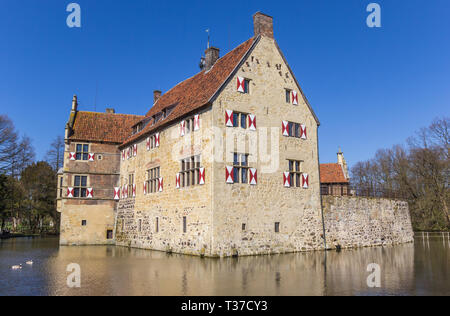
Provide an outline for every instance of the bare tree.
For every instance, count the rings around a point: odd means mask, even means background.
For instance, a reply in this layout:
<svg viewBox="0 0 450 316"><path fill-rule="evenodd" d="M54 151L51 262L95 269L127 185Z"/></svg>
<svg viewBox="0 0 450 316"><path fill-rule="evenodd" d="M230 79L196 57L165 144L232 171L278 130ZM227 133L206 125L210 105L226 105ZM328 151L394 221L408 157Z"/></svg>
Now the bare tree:
<svg viewBox="0 0 450 316"><path fill-rule="evenodd" d="M16 150L16 148L18 137L13 124L11 120L5 115L0 115L0 173L8 173L11 171L12 163L12 158Z"/></svg>
<svg viewBox="0 0 450 316"><path fill-rule="evenodd" d="M61 168L63 167L64 151L65 142L64 141L64 137L60 136L57 136L51 144L46 156L46 160L52 167L56 172Z"/></svg>

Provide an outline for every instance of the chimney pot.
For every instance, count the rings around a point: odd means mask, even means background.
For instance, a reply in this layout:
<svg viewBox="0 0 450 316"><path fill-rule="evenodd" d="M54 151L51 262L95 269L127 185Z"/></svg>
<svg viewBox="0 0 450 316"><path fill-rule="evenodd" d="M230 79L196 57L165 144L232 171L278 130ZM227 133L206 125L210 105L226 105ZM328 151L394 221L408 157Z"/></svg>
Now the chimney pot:
<svg viewBox="0 0 450 316"><path fill-rule="evenodd" d="M107 108L106 111L106 113L111 114L115 114L115 109L113 108Z"/></svg>
<svg viewBox="0 0 450 316"><path fill-rule="evenodd" d="M154 103L156 103L161 96L162 92L158 90L154 90L153 95L154 93Z"/></svg>
<svg viewBox="0 0 450 316"><path fill-rule="evenodd" d="M207 71L210 70L219 58L220 56L220 49L215 47L209 47L205 52L205 68L203 68Z"/></svg>
<svg viewBox="0 0 450 316"><path fill-rule="evenodd" d="M273 25L273 17L272 17L260 12L256 12L253 17L254 23L254 30L255 36L260 36L258 35L266 36L272 38L274 38Z"/></svg>

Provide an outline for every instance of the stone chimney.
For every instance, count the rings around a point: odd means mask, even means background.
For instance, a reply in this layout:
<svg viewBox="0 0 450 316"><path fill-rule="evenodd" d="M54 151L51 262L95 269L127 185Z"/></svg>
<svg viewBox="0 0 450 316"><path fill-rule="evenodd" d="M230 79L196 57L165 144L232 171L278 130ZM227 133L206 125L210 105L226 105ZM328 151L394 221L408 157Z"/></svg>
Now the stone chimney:
<svg viewBox="0 0 450 316"><path fill-rule="evenodd" d="M115 114L115 109L113 108L106 108L106 113L111 114Z"/></svg>
<svg viewBox="0 0 450 316"><path fill-rule="evenodd" d="M337 153L338 163L342 168L345 176L348 181L350 179L349 175L348 166L344 157L344 155L341 149L339 147L339 152Z"/></svg>
<svg viewBox="0 0 450 316"><path fill-rule="evenodd" d="M220 54L220 52L219 48L211 47L205 51L205 65L204 69L207 71L210 70L219 58Z"/></svg>
<svg viewBox="0 0 450 316"><path fill-rule="evenodd" d="M162 92L158 90L154 90L153 94L154 96L154 104L156 103L161 96Z"/></svg>
<svg viewBox="0 0 450 316"><path fill-rule="evenodd" d="M77 112L77 108L78 104L77 101L77 97L75 94L73 97L72 103L72 107L71 111L73 112Z"/></svg>
<svg viewBox="0 0 450 316"><path fill-rule="evenodd" d="M256 12L253 17L254 23L254 30L255 36L260 36L258 35L266 36L272 38L274 38L273 25L273 19L272 17L262 13L260 12Z"/></svg>

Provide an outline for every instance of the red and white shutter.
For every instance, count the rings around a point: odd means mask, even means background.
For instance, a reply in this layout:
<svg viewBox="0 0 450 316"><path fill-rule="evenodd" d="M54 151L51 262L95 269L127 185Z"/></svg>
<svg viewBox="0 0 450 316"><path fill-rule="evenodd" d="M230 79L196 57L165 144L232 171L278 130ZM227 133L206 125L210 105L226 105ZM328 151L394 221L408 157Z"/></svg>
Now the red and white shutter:
<svg viewBox="0 0 450 316"><path fill-rule="evenodd" d="M180 135L181 137L185 136L185 131L186 123L185 121L181 121L180 124Z"/></svg>
<svg viewBox="0 0 450 316"><path fill-rule="evenodd" d="M74 161L76 160L76 153L74 152L70 152L69 155L69 160Z"/></svg>
<svg viewBox="0 0 450 316"><path fill-rule="evenodd" d="M301 125L300 127L301 131L301 138L305 140L307 139L307 129L305 125Z"/></svg>
<svg viewBox="0 0 450 316"><path fill-rule="evenodd" d="M233 127L233 111L231 110L226 110L225 115L225 125L228 127Z"/></svg>
<svg viewBox="0 0 450 316"><path fill-rule="evenodd" d="M250 115L252 114L248 115L248 125L250 130L256 131L256 119L255 115Z"/></svg>
<svg viewBox="0 0 450 316"><path fill-rule="evenodd" d="M289 136L289 130L288 125L289 127L289 122L287 121L282 121L282 135L285 136Z"/></svg>
<svg viewBox="0 0 450 316"><path fill-rule="evenodd" d="M243 93L245 93L245 79L242 77L237 77L237 91Z"/></svg>
<svg viewBox="0 0 450 316"><path fill-rule="evenodd" d="M309 175L304 173L302 175L302 187L305 189L309 188Z"/></svg>
<svg viewBox="0 0 450 316"><path fill-rule="evenodd" d="M95 154L93 153L89 153L88 156L88 161L90 162L94 162L95 158Z"/></svg>
<svg viewBox="0 0 450 316"><path fill-rule="evenodd" d="M143 192L145 196L147 193L147 182L145 181L143 185Z"/></svg>
<svg viewBox="0 0 450 316"><path fill-rule="evenodd" d="M288 172L284 172L283 177L283 182L285 187L289 187L291 186L290 179L290 173Z"/></svg>
<svg viewBox="0 0 450 316"><path fill-rule="evenodd" d="M195 115L194 118L194 131L196 131L200 130L200 120L199 115Z"/></svg>
<svg viewBox="0 0 450 316"><path fill-rule="evenodd" d="M137 155L137 151L138 149L137 144L134 144L133 147L133 156L136 157Z"/></svg>
<svg viewBox="0 0 450 316"><path fill-rule="evenodd" d="M149 136L146 140L146 148L148 152L150 149L150 138Z"/></svg>
<svg viewBox="0 0 450 316"><path fill-rule="evenodd" d="M135 198L136 196L136 184L133 184L132 191L132 197Z"/></svg>
<svg viewBox="0 0 450 316"><path fill-rule="evenodd" d="M121 188L119 187L115 187L114 190L114 200L120 200L120 196Z"/></svg>
<svg viewBox="0 0 450 316"><path fill-rule="evenodd" d="M163 179L162 177L158 179L158 190L159 192L163 192Z"/></svg>
<svg viewBox="0 0 450 316"><path fill-rule="evenodd" d="M179 189L180 189L180 173L177 173L176 176L176 188Z"/></svg>
<svg viewBox="0 0 450 316"><path fill-rule="evenodd" d="M87 190L87 198L93 198L93 188L87 188L86 192Z"/></svg>
<svg viewBox="0 0 450 316"><path fill-rule="evenodd" d="M256 185L257 183L257 169L251 168L249 169L250 173L250 185Z"/></svg>
<svg viewBox="0 0 450 316"><path fill-rule="evenodd" d="M234 168L231 166L226 166L226 183L230 183L230 184L234 183Z"/></svg>
<svg viewBox="0 0 450 316"><path fill-rule="evenodd" d="M298 105L298 93L296 91L292 91L292 102L294 105Z"/></svg>
<svg viewBox="0 0 450 316"><path fill-rule="evenodd" d="M199 171L199 183L200 185L204 185L205 183L205 168L200 168Z"/></svg>
<svg viewBox="0 0 450 316"><path fill-rule="evenodd" d="M74 196L74 188L70 187L68 187L67 190L67 198L73 198Z"/></svg>
<svg viewBox="0 0 450 316"><path fill-rule="evenodd" d="M131 148L129 148L131 147L127 148L127 159L130 159L131 157Z"/></svg>
<svg viewBox="0 0 450 316"><path fill-rule="evenodd" d="M156 133L155 136L155 147L159 147L160 145L160 133Z"/></svg>
<svg viewBox="0 0 450 316"><path fill-rule="evenodd" d="M125 150L122 150L122 161L126 160L125 159L126 153L125 155Z"/></svg>

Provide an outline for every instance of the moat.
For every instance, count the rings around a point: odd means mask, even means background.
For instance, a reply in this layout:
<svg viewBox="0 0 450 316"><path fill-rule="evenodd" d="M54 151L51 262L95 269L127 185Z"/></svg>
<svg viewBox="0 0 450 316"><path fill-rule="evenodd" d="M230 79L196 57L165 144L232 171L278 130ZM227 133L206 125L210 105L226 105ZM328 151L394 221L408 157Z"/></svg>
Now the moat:
<svg viewBox="0 0 450 316"><path fill-rule="evenodd" d="M0 241L0 295L180 295L184 296L217 295L242 295L246 296L271 295L444 295L450 295L450 240L441 236L432 237L428 240L417 234L415 244L328 252L317 252L281 255L219 259L206 259L151 251L110 246L86 247L59 247L57 238L20 238ZM70 263L78 263L81 268L81 288L68 288L66 280L69 273L65 270ZM366 266L376 262L381 268L381 288L369 288L366 281L369 274ZM12 270L11 265L23 264L22 270ZM33 265L25 265L26 260L33 260Z"/></svg>

